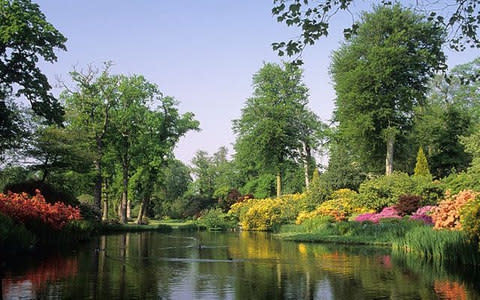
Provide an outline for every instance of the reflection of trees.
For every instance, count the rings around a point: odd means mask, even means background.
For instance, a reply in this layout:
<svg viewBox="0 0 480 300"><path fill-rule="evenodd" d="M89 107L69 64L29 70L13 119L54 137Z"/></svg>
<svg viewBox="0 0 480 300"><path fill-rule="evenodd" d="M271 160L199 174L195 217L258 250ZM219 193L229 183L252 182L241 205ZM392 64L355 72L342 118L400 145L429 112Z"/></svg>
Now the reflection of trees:
<svg viewBox="0 0 480 300"><path fill-rule="evenodd" d="M399 298L437 298L443 295L459 295L460 299L464 294L469 298L479 298L474 286L479 280L478 272L473 279L463 275L454 275L446 269L403 259L391 255L388 249L374 249L363 247L343 247L331 245L308 244L280 241L273 238L270 234L245 232L235 233L213 233L205 232L185 234L164 235L152 232L141 233L104 236L88 245L73 258L64 258L63 262L47 261L38 264L24 275L39 273L30 282L44 282L36 295L54 295L60 291L62 298L89 298L106 299L137 298L142 299L164 297L168 299L193 298L204 296L222 299L230 297L232 293L239 299L266 299L289 298L299 299L332 298L344 299ZM3 294L8 294L5 284ZM42 284L35 283L35 289ZM173 262L167 258L177 258Z"/></svg>

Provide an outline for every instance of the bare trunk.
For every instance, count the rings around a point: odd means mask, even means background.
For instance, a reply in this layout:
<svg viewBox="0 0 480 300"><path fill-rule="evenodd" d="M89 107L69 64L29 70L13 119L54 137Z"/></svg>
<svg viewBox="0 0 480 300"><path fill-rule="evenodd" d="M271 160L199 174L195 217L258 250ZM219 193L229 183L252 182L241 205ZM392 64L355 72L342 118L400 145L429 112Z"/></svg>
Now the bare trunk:
<svg viewBox="0 0 480 300"><path fill-rule="evenodd" d="M126 209L126 214L127 220L131 219L131 201L132 200L128 199Z"/></svg>
<svg viewBox="0 0 480 300"><path fill-rule="evenodd" d="M281 177L280 172L278 172L276 178L276 187L277 197L278 199L281 195Z"/></svg>
<svg viewBox="0 0 480 300"><path fill-rule="evenodd" d="M395 137L393 136L389 136L387 139L387 145L386 164L386 175L391 175L393 171L393 163L394 149L394 145Z"/></svg>
<svg viewBox="0 0 480 300"><path fill-rule="evenodd" d="M94 163L95 165L95 177L94 198L94 206L100 209L102 204L101 200L102 194L102 169L101 162L103 154L103 148L102 141L101 137L97 137L96 140L97 154L97 158Z"/></svg>
<svg viewBox="0 0 480 300"><path fill-rule="evenodd" d="M141 203L136 223L138 224L142 224L143 217L144 217L147 205L148 205L149 199L146 195Z"/></svg>
<svg viewBox="0 0 480 300"><path fill-rule="evenodd" d="M121 210L120 221L123 225L127 223L127 214L128 194L128 165L125 163L122 164L123 172L123 188L121 202Z"/></svg>
<svg viewBox="0 0 480 300"><path fill-rule="evenodd" d="M103 202L102 216L102 220L105 221L108 219L108 200L109 202L108 195L108 183L107 179L105 179L103 191L104 191Z"/></svg>
<svg viewBox="0 0 480 300"><path fill-rule="evenodd" d="M311 150L309 145L305 142L303 142L303 152L302 159L303 157L304 170L305 184L306 190L308 190L310 185L310 181L309 177L310 173L309 169L309 165L311 158Z"/></svg>

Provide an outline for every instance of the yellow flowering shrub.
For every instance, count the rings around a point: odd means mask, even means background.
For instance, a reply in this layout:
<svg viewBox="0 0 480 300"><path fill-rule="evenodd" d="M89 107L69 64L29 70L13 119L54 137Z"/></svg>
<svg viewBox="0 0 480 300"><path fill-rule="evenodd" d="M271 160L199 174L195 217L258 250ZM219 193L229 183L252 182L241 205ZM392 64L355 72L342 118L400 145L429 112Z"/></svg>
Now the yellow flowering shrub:
<svg viewBox="0 0 480 300"><path fill-rule="evenodd" d="M339 189L331 194L330 199L332 200L328 200L316 207L316 209L310 212L300 212L297 217L296 224L301 224L305 220L321 216L328 216L332 217L337 221L342 221L353 215L363 213L374 212L364 207L357 206L355 200L357 193L349 189Z"/></svg>
<svg viewBox="0 0 480 300"><path fill-rule="evenodd" d="M232 205L229 214L237 217L241 226L245 230L259 230L266 231L273 230L280 225L293 221L297 216L299 209L299 203L303 197L302 194L291 194L276 198L253 199Z"/></svg>

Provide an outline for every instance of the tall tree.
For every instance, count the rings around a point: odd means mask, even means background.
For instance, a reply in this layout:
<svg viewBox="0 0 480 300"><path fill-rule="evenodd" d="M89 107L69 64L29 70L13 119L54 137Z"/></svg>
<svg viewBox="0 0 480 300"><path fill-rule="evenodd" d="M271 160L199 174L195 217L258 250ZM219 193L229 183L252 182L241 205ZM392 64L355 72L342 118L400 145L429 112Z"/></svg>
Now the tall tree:
<svg viewBox="0 0 480 300"><path fill-rule="evenodd" d="M120 208L120 223L126 223L129 216L130 204L128 196L129 182L130 176L134 173L131 169L132 159L137 155L141 155L143 151L139 142L145 121L147 117L148 107L155 97L161 96L156 86L150 83L142 76L128 76L120 75L117 89L119 94L118 100L112 108L111 115L111 122L112 128L109 139L110 139L112 148L116 155L121 165L122 179L122 194Z"/></svg>
<svg viewBox="0 0 480 300"><path fill-rule="evenodd" d="M65 90L60 96L65 102L67 113L67 120L69 125L84 132L89 142L89 150L95 154L93 158L93 163L95 170L94 205L101 209L102 185L102 177L103 157L105 150L105 141L107 133L110 128L111 116L111 111L113 106L118 100L119 95L117 89L119 82L119 77L110 75L109 73L110 63L106 63L104 68L101 72L90 66L86 71L75 71L71 72L71 77L76 87L70 88L64 85Z"/></svg>
<svg viewBox="0 0 480 300"><path fill-rule="evenodd" d="M306 106L308 102L308 90L302 81L302 70L290 64L278 65L267 62L253 77L253 85L254 89L253 96L247 100L240 119L233 121L233 129L237 136L235 146L236 154L235 158L243 164L257 171L258 176L261 172L275 174L277 178L277 196L281 195L281 175L284 170L286 160L298 158L301 147L302 133L309 132L302 128L305 123Z"/></svg>
<svg viewBox="0 0 480 300"><path fill-rule="evenodd" d="M338 123L339 133L358 154L361 163L367 170L378 172L382 169L380 162L385 160L385 170L388 175L393 171L393 155L396 142L401 144L407 133L411 130L414 107L424 101L428 81L435 71L444 67L445 58L441 48L443 43L443 31L421 16L410 10L395 5L391 7L378 6L372 13L365 13L356 33L338 50L334 54L331 69L337 95L335 113L335 119ZM401 157L403 153L397 151L397 157Z"/></svg>
<svg viewBox="0 0 480 300"><path fill-rule="evenodd" d="M141 224L147 208L150 202L154 189L156 183L161 174L161 170L167 167L169 161L174 159L173 150L180 138L186 134L189 130L198 130L198 121L194 120L194 115L191 113L180 114L176 106L177 102L171 97L156 96L155 102L160 102L159 107L155 110L149 110L146 114L142 125L142 129L139 133L139 143L141 152L133 158L140 171L141 184L137 190L141 195L141 200L139 212L137 218L137 223Z"/></svg>
<svg viewBox="0 0 480 300"><path fill-rule="evenodd" d="M61 124L63 120L63 110L60 104L49 91L51 87L46 76L42 73L37 64L40 59L52 63L58 60L54 49L66 50L65 44L66 38L46 20L38 5L33 3L29 0L0 0L0 112L1 126L8 126L11 115L11 108L5 104L6 98L13 94L17 96L24 96L30 103L33 111L38 115L44 117L47 121Z"/></svg>
<svg viewBox="0 0 480 300"><path fill-rule="evenodd" d="M352 21L351 26L347 26L343 29L346 39L356 33L359 27L355 20L356 11L354 5L361 1L349 0L322 0L316 1L294 0L274 0L272 11L278 22L282 22L289 26L298 27L301 31L299 38L283 42L272 43L273 49L278 51L279 56L286 54L289 56L300 55L306 46L315 44L319 39L328 35L330 27L330 23L344 13ZM480 47L480 39L478 31L480 23L480 0L417 0L410 4L413 10L428 17L435 27L444 28L448 33L448 44L453 50L461 51L468 47ZM398 1L383 0L381 1L371 1L372 4L390 7ZM293 63L302 64L301 58L297 58Z"/></svg>
<svg viewBox="0 0 480 300"><path fill-rule="evenodd" d="M478 89L480 88L480 80L464 80L480 70L480 59L478 58L471 62L454 67L448 74L438 74L432 81L430 85L426 103L422 106L416 108L415 115L415 124L411 139L413 143L425 146L426 154L429 160L432 174L439 178L449 175L453 170L460 171L464 170L469 166L471 158L461 141L461 136L468 136L473 132L474 126L480 122L480 110Z"/></svg>

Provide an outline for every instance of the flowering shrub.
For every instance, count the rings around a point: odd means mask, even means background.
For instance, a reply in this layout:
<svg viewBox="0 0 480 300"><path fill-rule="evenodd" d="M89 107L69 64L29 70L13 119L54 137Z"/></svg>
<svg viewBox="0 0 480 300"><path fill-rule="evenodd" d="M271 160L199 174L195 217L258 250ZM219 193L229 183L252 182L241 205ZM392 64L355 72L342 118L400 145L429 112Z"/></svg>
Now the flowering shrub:
<svg viewBox="0 0 480 300"><path fill-rule="evenodd" d="M296 220L296 224L300 224L304 222L303 221L321 216L328 216L333 218L337 221L341 221L345 220L350 216L354 214L365 213L371 211L363 207L359 207L355 201L357 194L356 192L348 189L341 189L332 193L330 197L333 199L326 201L321 204L314 210L310 212L301 212L298 216Z"/></svg>
<svg viewBox="0 0 480 300"><path fill-rule="evenodd" d="M420 208L417 211L411 215L410 219L413 220L420 220L429 225L433 225L433 221L431 215L430 215L434 208L437 208L434 206L425 206Z"/></svg>
<svg viewBox="0 0 480 300"><path fill-rule="evenodd" d="M387 207L383 209L380 213L370 213L362 214L356 217L354 221L360 222L369 221L374 223L378 223L381 219L401 219L401 217L395 207L391 206L392 207Z"/></svg>
<svg viewBox="0 0 480 300"><path fill-rule="evenodd" d="M434 224L434 229L443 229L460 230L462 229L462 225L460 221L460 213L463 206L469 202L474 200L477 194L470 190L466 190L452 196L447 192L444 200L441 201L438 206L433 210L432 217Z"/></svg>
<svg viewBox="0 0 480 300"><path fill-rule="evenodd" d="M239 219L239 222L243 229L248 230L273 230L280 225L295 220L298 213L299 202L303 198L303 194L294 194L292 195L285 195L279 198L252 199L232 205L229 214Z"/></svg>
<svg viewBox="0 0 480 300"><path fill-rule="evenodd" d="M16 193L0 194L0 212L8 216L14 220L21 223L26 224L37 221L40 221L47 225L53 229L58 230L62 229L69 221L82 219L78 208L74 208L61 202L57 202L54 204L48 204L37 189L36 195L30 198L27 193L18 194Z"/></svg>
<svg viewBox="0 0 480 300"><path fill-rule="evenodd" d="M422 198L421 196L416 195L404 194L406 195L401 195L398 200L398 204L395 206L397 211L398 211L401 216L409 215L417 210L420 206L420 205Z"/></svg>
<svg viewBox="0 0 480 300"><path fill-rule="evenodd" d="M465 204L462 208L460 214L460 222L462 226L463 230L464 230L473 238L480 240L480 198L476 198L476 199Z"/></svg>

